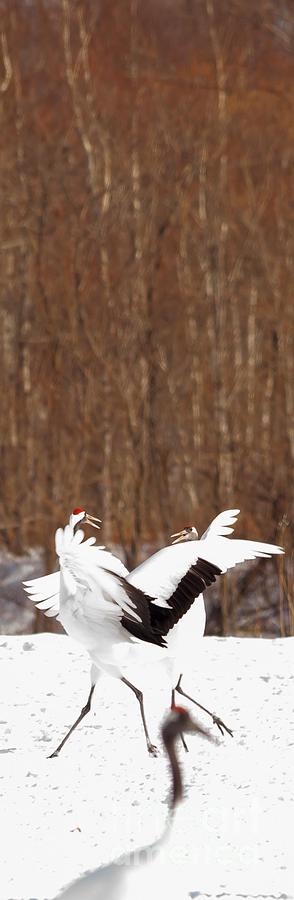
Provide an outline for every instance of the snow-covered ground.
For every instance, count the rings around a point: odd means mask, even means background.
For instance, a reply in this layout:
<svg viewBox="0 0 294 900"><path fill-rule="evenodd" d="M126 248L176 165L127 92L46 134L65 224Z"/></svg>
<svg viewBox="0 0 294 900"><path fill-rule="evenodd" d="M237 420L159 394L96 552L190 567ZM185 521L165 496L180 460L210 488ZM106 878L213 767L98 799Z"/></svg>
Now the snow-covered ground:
<svg viewBox="0 0 294 900"><path fill-rule="evenodd" d="M105 677L97 686L91 713L69 741L58 759L47 758L82 708L89 690L89 657L65 635L0 637L1 706L0 719L2 737L0 755L1 837L0 900L43 900L55 897L61 888L81 874L155 839L161 832L166 818L169 775L165 757L148 758L136 699L124 685ZM220 737L216 746L197 737L188 737L189 755L180 748L186 795L173 830L174 863L181 862L189 871L189 888L192 897L294 898L293 832L294 812L293 770L294 726L293 703L294 671L294 638L268 640L207 637L203 642L193 671L183 679L183 687L216 712L235 730L235 739ZM168 687L158 666L140 677L140 686L146 687L146 709L152 738L158 740L159 721L168 704ZM198 720L209 724L203 714Z"/></svg>

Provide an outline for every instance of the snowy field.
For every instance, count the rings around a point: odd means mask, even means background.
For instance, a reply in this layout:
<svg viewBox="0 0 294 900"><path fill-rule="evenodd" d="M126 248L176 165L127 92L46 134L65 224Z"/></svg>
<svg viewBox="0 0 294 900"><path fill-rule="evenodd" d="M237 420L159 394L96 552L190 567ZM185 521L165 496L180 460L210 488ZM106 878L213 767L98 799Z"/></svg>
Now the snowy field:
<svg viewBox="0 0 294 900"><path fill-rule="evenodd" d="M0 719L2 740L0 753L1 837L0 898L6 900L51 900L65 885L83 873L154 840L161 833L167 814L169 772L163 753L157 758L148 758L136 699L124 685L105 677L97 686L91 712L67 744L58 759L47 758L78 714L89 691L89 657L66 636L43 634L35 636L0 637L1 695ZM188 736L189 754L180 749L186 798L178 814L172 836L174 864L182 865L188 873L190 897L294 899L293 831L294 731L293 698L294 676L294 638L268 640L207 637L203 641L194 671L183 678L183 688L220 715L235 732L234 739L219 736L216 744L209 744L197 736ZM160 718L168 705L169 692L159 666L142 675L139 686L146 687L145 701L151 736L157 743ZM210 724L204 714L198 720ZM218 736L216 727L208 727Z"/></svg>

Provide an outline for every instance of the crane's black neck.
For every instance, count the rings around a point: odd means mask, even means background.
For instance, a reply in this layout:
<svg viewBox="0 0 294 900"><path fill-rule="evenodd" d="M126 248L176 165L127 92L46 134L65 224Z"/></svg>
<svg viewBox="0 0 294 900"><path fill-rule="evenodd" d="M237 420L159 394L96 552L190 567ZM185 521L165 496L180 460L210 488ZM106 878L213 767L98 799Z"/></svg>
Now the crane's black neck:
<svg viewBox="0 0 294 900"><path fill-rule="evenodd" d="M181 801L183 794L182 777L175 746L176 742L174 738L170 743L166 744L166 748L170 764L172 776L172 793L170 803L170 807L172 814L175 809L177 804Z"/></svg>

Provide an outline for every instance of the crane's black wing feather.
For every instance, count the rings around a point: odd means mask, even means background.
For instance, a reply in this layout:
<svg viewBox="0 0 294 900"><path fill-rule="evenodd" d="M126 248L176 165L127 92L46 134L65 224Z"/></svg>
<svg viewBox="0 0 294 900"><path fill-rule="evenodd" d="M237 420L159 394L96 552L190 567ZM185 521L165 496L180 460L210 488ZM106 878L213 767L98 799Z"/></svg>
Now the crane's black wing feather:
<svg viewBox="0 0 294 900"><path fill-rule="evenodd" d="M123 578L121 580L131 600L135 603L136 611L141 619L140 623L127 614L123 613L121 621L122 626L134 636L142 640L160 645L165 646L164 638L168 633L189 609L197 597L208 587L212 584L221 573L221 569L212 563L198 557L197 562L189 568L188 572L182 577L172 595L167 600L169 608L156 605L156 599L144 594L140 589L131 584Z"/></svg>

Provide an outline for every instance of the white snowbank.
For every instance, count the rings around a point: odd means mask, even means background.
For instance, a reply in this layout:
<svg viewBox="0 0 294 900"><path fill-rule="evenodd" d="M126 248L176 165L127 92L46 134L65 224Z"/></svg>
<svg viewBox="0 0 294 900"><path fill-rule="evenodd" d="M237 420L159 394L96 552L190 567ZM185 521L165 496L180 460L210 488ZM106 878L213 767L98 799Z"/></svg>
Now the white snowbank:
<svg viewBox="0 0 294 900"><path fill-rule="evenodd" d="M165 757L148 758L136 699L124 685L105 677L96 688L92 710L57 759L47 759L84 704L89 688L89 658L67 636L43 634L35 636L0 637L1 708L0 721L2 738L0 750L1 849L0 900L50 900L62 887L81 874L155 839L161 832L166 815L169 780ZM294 638L269 640L205 637L193 674L183 679L183 688L219 714L235 731L235 738L221 737L218 746L208 744L197 737L189 738L189 755L180 750L187 796L176 823L172 838L177 859L189 867L191 896L200 897L293 898L294 877L293 854L293 750L294 744L293 687ZM152 738L158 740L159 721L169 702L168 690L159 667L152 669L152 683L146 691L146 710ZM209 720L200 714L198 719L207 725ZM151 676L150 668L140 686Z"/></svg>

